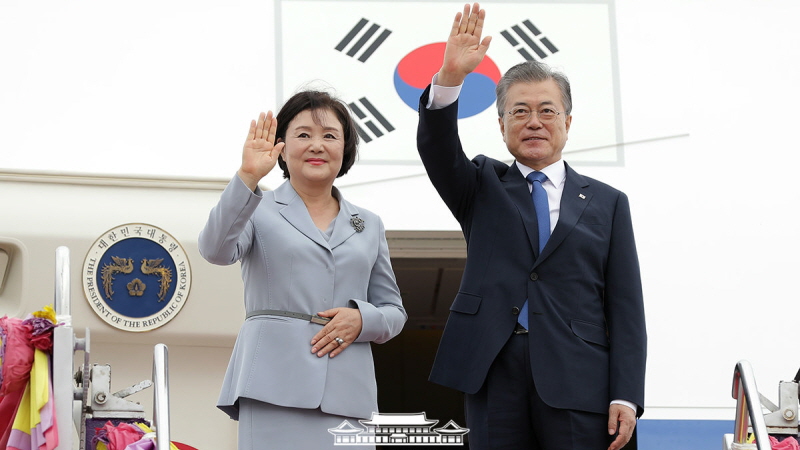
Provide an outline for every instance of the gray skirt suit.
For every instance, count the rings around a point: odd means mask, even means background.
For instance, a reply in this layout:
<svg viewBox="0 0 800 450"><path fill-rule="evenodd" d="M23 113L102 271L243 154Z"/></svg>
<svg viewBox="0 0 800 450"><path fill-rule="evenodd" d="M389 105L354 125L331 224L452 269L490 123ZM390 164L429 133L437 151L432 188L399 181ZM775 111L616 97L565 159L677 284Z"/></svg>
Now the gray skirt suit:
<svg viewBox="0 0 800 450"><path fill-rule="evenodd" d="M228 265L241 261L246 313L258 310L280 310L312 314L336 307L358 308L362 316L363 328L358 338L334 358L312 355L310 340L323 326L300 319L265 315L255 316L245 320L239 332L224 380L217 406L238 421L238 400L242 397L282 407L320 409L322 413L366 419L377 410L377 391L370 342L384 343L400 332L407 318L391 266L384 228L379 217L346 201L335 187L332 192L339 200L340 210L327 237L314 224L302 200L287 180L274 191L250 190L237 175L227 186L199 236L199 252L212 264ZM220 299L225 303L235 299Z"/></svg>

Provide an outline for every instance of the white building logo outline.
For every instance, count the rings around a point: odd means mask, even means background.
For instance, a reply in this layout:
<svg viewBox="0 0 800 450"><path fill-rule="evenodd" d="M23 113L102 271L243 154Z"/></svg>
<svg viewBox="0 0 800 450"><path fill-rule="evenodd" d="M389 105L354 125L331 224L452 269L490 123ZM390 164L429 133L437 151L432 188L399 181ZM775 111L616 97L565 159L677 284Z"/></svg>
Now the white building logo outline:
<svg viewBox="0 0 800 450"><path fill-rule="evenodd" d="M334 445L372 445L379 444L383 446L400 445L406 446L425 445L463 446L464 436L469 432L469 428L462 428L452 420L442 427L438 428L432 428L440 421L426 418L426 412L414 413L381 413L373 412L371 419L360 419L359 421L364 428L355 427L345 419L338 427L327 430L334 436Z"/></svg>

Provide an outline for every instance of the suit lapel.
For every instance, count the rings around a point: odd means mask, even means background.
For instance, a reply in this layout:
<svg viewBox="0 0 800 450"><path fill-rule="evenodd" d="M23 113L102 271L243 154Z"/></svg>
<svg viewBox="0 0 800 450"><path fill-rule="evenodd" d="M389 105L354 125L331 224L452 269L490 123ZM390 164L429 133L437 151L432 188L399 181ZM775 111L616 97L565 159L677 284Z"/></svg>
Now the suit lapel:
<svg viewBox="0 0 800 450"><path fill-rule="evenodd" d="M588 190L589 183L588 180L573 170L565 163L566 175L564 190L561 201L558 221L537 263L553 252L569 234L575 226L586 207L591 200L592 194Z"/></svg>
<svg viewBox="0 0 800 450"><path fill-rule="evenodd" d="M334 187L333 193L339 201L339 212L335 220L334 229L329 244L331 249L336 248L356 233L355 225L351 225L351 218L358 217L359 211L355 206L343 199L338 189ZM362 223L364 227L373 226L377 226L377 224Z"/></svg>
<svg viewBox="0 0 800 450"><path fill-rule="evenodd" d="M512 163L509 169L501 178L507 193L518 210L521 216L533 254L538 256L539 251L538 224L533 204L527 182L517 167L516 163Z"/></svg>
<svg viewBox="0 0 800 450"><path fill-rule="evenodd" d="M293 226L304 235L316 243L326 248L330 249L329 245L313 222L303 201L292 187L290 182L286 181L275 190L275 202L284 206L280 210L280 214Z"/></svg>

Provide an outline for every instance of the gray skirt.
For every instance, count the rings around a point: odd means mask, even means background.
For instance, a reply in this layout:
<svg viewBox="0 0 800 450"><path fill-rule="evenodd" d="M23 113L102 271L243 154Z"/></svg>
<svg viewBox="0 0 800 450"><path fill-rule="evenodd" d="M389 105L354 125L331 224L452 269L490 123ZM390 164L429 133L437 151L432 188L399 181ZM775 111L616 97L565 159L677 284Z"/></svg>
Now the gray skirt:
<svg viewBox="0 0 800 450"><path fill-rule="evenodd" d="M336 437L327 430L339 427L346 420L354 427L364 428L355 418L333 415L322 412L319 408L309 409L283 407L247 398L239 397L239 408L238 450L293 450L304 449L361 450L375 450L374 445L334 445Z"/></svg>

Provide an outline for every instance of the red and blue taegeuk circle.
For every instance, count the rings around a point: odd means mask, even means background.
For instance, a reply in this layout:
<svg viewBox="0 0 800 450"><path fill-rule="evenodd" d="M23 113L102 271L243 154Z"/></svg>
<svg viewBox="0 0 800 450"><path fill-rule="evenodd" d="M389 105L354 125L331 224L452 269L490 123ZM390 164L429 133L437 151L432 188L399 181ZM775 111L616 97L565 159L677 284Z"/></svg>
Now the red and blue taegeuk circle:
<svg viewBox="0 0 800 450"><path fill-rule="evenodd" d="M433 75L439 71L444 54L446 44L442 42L425 45L412 51L402 58L395 69L394 78L394 83L396 91L402 100L416 112L419 104L419 98L426 87L431 81ZM466 77L459 97L458 114L459 119L470 117L479 114L494 103L496 99L495 88L501 76L500 72L497 66L487 55L473 72Z"/></svg>

